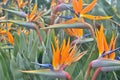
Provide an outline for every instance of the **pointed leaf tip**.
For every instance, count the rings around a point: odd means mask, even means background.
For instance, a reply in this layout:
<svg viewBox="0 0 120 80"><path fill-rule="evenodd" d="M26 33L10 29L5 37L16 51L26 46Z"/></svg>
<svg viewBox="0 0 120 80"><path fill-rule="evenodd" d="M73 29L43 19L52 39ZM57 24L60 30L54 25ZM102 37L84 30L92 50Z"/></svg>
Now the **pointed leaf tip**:
<svg viewBox="0 0 120 80"><path fill-rule="evenodd" d="M22 70L17 70L23 73L33 74L37 74L42 76L46 76L56 78L66 79L67 77L65 73L67 72L63 71L52 71L48 69L43 69L39 70L24 70L26 71Z"/></svg>

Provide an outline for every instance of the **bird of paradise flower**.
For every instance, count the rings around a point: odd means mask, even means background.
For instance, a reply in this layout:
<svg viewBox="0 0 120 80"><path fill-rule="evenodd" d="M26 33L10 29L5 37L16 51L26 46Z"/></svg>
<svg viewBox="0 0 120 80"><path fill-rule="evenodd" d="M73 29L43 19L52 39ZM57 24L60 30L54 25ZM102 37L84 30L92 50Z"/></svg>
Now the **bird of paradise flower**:
<svg viewBox="0 0 120 80"><path fill-rule="evenodd" d="M90 75L91 68L95 68L96 67L97 68L94 74L93 75L91 80L96 80L97 76L101 70L102 71L104 72L118 70L120 69L120 64L119 60L117 60L115 59L116 55L115 57L115 51L120 50L120 47L115 49L115 46L117 37L113 36L115 35L113 33L109 46L106 40L106 38L104 32L104 28L102 24L100 30L97 30L96 33L96 38L97 44L99 55L98 59L94 60L91 62L90 63L86 73L85 80L87 80L89 73Z"/></svg>
<svg viewBox="0 0 120 80"><path fill-rule="evenodd" d="M37 4L34 4L33 8L32 9L31 13L28 13L26 16L27 21L33 21L35 19L35 15L37 8Z"/></svg>
<svg viewBox="0 0 120 80"><path fill-rule="evenodd" d="M77 19L81 18L81 17L90 19L95 20L102 20L111 18L111 16L94 16L86 13L92 10L96 4L97 2L97 0L93 0L90 4L83 9L83 0L72 0L73 8L74 11L76 16L74 19ZM77 17L78 18L76 18L76 17Z"/></svg>
<svg viewBox="0 0 120 80"><path fill-rule="evenodd" d="M98 46L99 56L105 57L104 58L110 58L110 59L114 59L115 58L115 52L112 53L108 55L105 55L105 52L108 52L109 50L114 50L115 48L116 39L117 37L115 38L113 34L112 38L111 39L110 45L108 46L106 39L105 34L103 33L104 31L103 25L101 26L101 28L99 32L98 30L96 31L96 41L97 41L97 46ZM105 55L105 56L104 55Z"/></svg>
<svg viewBox="0 0 120 80"><path fill-rule="evenodd" d="M77 51L76 45L72 45L71 47L70 42L70 38L69 38L67 43L65 38L60 46L58 45L60 44L57 38L55 38L55 47L52 43L52 49L53 53L52 60L52 65L50 64L44 64L34 63L42 67L48 68L51 69L46 72L49 73L45 76L49 75L50 77L50 75L54 77L62 78L65 77L65 80L67 79L68 80L72 80L71 75L70 77L69 73L65 72L64 70L66 67L79 60L85 55L87 51L84 51L78 54L77 53L76 55ZM40 72L40 75L45 74L44 72L42 73L41 74L42 70L32 70L30 71L23 71L21 72L28 73L36 73L36 74ZM46 68L45 72L47 70Z"/></svg>
<svg viewBox="0 0 120 80"><path fill-rule="evenodd" d="M68 39L68 43L67 44L65 39L64 39L62 44L59 48L59 42L56 38L55 40L56 50L55 48L52 43L53 55L53 61L52 59L53 63L52 62L54 69L59 70L59 69L62 70L66 67L74 62L78 61L84 54L85 56L86 51L81 53L76 56L75 57L75 53L77 53L76 45L70 46L70 39Z"/></svg>
<svg viewBox="0 0 120 80"><path fill-rule="evenodd" d="M6 34L7 36L7 41L13 45L14 45L14 39L12 35L9 31L0 29L0 34L5 36Z"/></svg>
<svg viewBox="0 0 120 80"><path fill-rule="evenodd" d="M23 9L25 6L26 5L28 4L28 1L23 2L25 1L23 0L16 0L17 4L18 4L18 8L21 9Z"/></svg>
<svg viewBox="0 0 120 80"><path fill-rule="evenodd" d="M34 21L32 22L37 22L38 18L42 17L40 16L45 12L43 11L38 11L37 13L37 4L34 4L34 5L31 12L26 15L26 17L27 21L31 22Z"/></svg>
<svg viewBox="0 0 120 80"><path fill-rule="evenodd" d="M57 5L59 6L54 10L57 11L56 9L58 9L58 11L63 9L64 6L66 10L66 8L73 12L75 16L70 18L71 17L67 18L67 16L59 16L67 19L69 19L61 23L63 24L67 24L78 23L82 23L87 26L90 30L93 36L94 36L95 38L94 33L95 35L93 27L88 23L84 21L84 18L87 18L93 20L103 20L111 18L111 16L94 16L86 13L92 10L96 4L97 2L97 0L93 0L89 5L84 8L83 7L83 0L71 0L73 8L73 10L69 7L65 5L59 5L61 6ZM73 29L66 28L65 31L67 33L71 36L77 37L77 40L80 36L80 38L83 37L83 29L80 29L76 28L78 29L72 28ZM52 19L51 22L53 22Z"/></svg>
<svg viewBox="0 0 120 80"><path fill-rule="evenodd" d="M85 23L83 18L87 18L93 20L102 20L111 18L111 16L94 16L89 14L85 14L88 12L92 10L97 2L97 0L93 0L93 2L92 2L87 6L83 9L83 0L72 0L73 10L75 11L73 11L75 15L75 17L69 20L68 20L65 22L63 23L69 23L80 22ZM79 29L73 29L71 30L67 29L66 32L71 35L71 32L73 34L77 34L77 36L83 36L83 30Z"/></svg>
<svg viewBox="0 0 120 80"><path fill-rule="evenodd" d="M11 27L13 23L6 23L8 24L4 23L1 23L0 34L3 35L4 35L5 40L6 40L11 44L13 45L14 43L14 39L11 33L10 34ZM5 37L7 34L7 38ZM8 30L5 29L6 27L7 29Z"/></svg>

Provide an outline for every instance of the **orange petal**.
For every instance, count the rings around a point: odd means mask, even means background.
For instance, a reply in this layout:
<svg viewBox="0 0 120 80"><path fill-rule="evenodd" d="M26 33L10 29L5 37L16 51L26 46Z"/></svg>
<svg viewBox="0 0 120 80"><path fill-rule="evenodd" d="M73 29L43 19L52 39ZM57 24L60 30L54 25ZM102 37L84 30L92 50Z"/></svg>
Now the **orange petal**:
<svg viewBox="0 0 120 80"><path fill-rule="evenodd" d="M32 15L34 15L36 12L37 8L37 4L34 4L31 14Z"/></svg>
<svg viewBox="0 0 120 80"><path fill-rule="evenodd" d="M110 44L110 47L113 51L115 48L115 47L117 36L115 39L113 34ZM115 52L114 52L110 54L109 57L111 59L115 59Z"/></svg>
<svg viewBox="0 0 120 80"><path fill-rule="evenodd" d="M114 40L112 48L113 51L115 48L115 43L116 45L117 36Z"/></svg>
<svg viewBox="0 0 120 80"><path fill-rule="evenodd" d="M78 14L79 10L79 5L77 0L72 0L72 2L73 8L76 14Z"/></svg>
<svg viewBox="0 0 120 80"><path fill-rule="evenodd" d="M35 16L37 8L37 4L34 4L33 8L31 13L26 15L26 19L29 21L35 20L33 19L37 16Z"/></svg>
<svg viewBox="0 0 120 80"><path fill-rule="evenodd" d="M75 33L74 35L72 29L64 29L66 33L70 35L71 36L75 36Z"/></svg>
<svg viewBox="0 0 120 80"><path fill-rule="evenodd" d="M75 47L76 49L76 45L72 46L74 47L70 47L72 48L68 50L71 52L69 52L69 56L67 58L65 62L66 65L70 65L73 61L72 61L74 56L76 52Z"/></svg>
<svg viewBox="0 0 120 80"><path fill-rule="evenodd" d="M7 24L8 30L9 31L10 30L13 23L9 23Z"/></svg>
<svg viewBox="0 0 120 80"><path fill-rule="evenodd" d="M64 24L73 23L78 21L80 19L76 18L71 18L73 19L68 20L62 23Z"/></svg>
<svg viewBox="0 0 120 80"><path fill-rule="evenodd" d="M83 35L83 29L72 29L74 35L75 34L77 36L82 37Z"/></svg>
<svg viewBox="0 0 120 80"><path fill-rule="evenodd" d="M104 51L108 51L109 49L106 39L104 32L104 28L102 24L100 30L101 34L100 32L101 35L100 40L102 38L103 39L103 43L102 43L104 47Z"/></svg>
<svg viewBox="0 0 120 80"><path fill-rule="evenodd" d="M92 15L84 14L80 16L86 18L93 20L103 20L113 18L110 16L94 16Z"/></svg>
<svg viewBox="0 0 120 80"><path fill-rule="evenodd" d="M52 0L51 5L51 7L54 7L56 5L56 1L54 0Z"/></svg>
<svg viewBox="0 0 120 80"><path fill-rule="evenodd" d="M23 0L19 0L19 4L20 6L18 7L22 8L23 2Z"/></svg>
<svg viewBox="0 0 120 80"><path fill-rule="evenodd" d="M65 29L65 32L69 34L71 36L78 37L76 36L80 37L83 36L83 29L77 29L73 28L71 29Z"/></svg>
<svg viewBox="0 0 120 80"><path fill-rule="evenodd" d="M96 33L96 37L97 45L99 53L99 54L103 52L102 51L100 47L102 47L100 45L99 38L97 32Z"/></svg>
<svg viewBox="0 0 120 80"><path fill-rule="evenodd" d="M88 12L93 9L95 5L97 2L97 0L93 0L93 2L86 7L81 11L81 14L84 14Z"/></svg>
<svg viewBox="0 0 120 80"><path fill-rule="evenodd" d="M83 0L78 0L78 9L79 7L78 12L81 13L83 5Z"/></svg>
<svg viewBox="0 0 120 80"><path fill-rule="evenodd" d="M66 52L66 43L65 38L62 43L60 51L61 51L61 59L60 64L63 64L65 59L64 57L66 56L64 56Z"/></svg>
<svg viewBox="0 0 120 80"><path fill-rule="evenodd" d="M26 1L25 3L24 1L22 8L24 8L24 6L28 4L28 1Z"/></svg>
<svg viewBox="0 0 120 80"><path fill-rule="evenodd" d="M82 52L78 55L75 57L74 57L72 61L75 62L81 59L87 52L88 51L83 51L85 52Z"/></svg>
<svg viewBox="0 0 120 80"><path fill-rule="evenodd" d="M61 65L65 63L65 61L69 55L70 43L70 39L69 37L68 42L66 45L66 40L64 38L64 42L62 43L64 43L62 47L61 54Z"/></svg>
<svg viewBox="0 0 120 80"><path fill-rule="evenodd" d="M56 69L57 69L59 65L60 59L60 52L58 40L55 40L56 44L55 42L56 48L56 50L53 45L52 43L53 56L52 60L53 58L52 63L52 64L55 70Z"/></svg>
<svg viewBox="0 0 120 80"><path fill-rule="evenodd" d="M108 44L106 38L104 34L103 34L104 46L104 50L107 51L109 50Z"/></svg>
<svg viewBox="0 0 120 80"><path fill-rule="evenodd" d="M103 37L102 35L103 31L103 27L101 27L99 32L97 29L96 33L96 37L97 45L99 51L99 55L101 55L104 50Z"/></svg>
<svg viewBox="0 0 120 80"><path fill-rule="evenodd" d="M9 32L7 32L8 37L8 41L13 45L14 45L14 39L11 33Z"/></svg>
<svg viewBox="0 0 120 80"><path fill-rule="evenodd" d="M21 7L22 2L23 4L23 0L16 0L18 5L19 10Z"/></svg>
<svg viewBox="0 0 120 80"><path fill-rule="evenodd" d="M0 34L6 34L7 31L5 30L0 29Z"/></svg>
<svg viewBox="0 0 120 80"><path fill-rule="evenodd" d="M106 37L103 31L104 29L102 24L101 27L102 29L103 27L102 31L101 35L102 34L103 41L104 51L107 51L105 52L109 51L108 43L107 42ZM108 58L109 56L110 55L106 55L105 57L104 55L104 58Z"/></svg>

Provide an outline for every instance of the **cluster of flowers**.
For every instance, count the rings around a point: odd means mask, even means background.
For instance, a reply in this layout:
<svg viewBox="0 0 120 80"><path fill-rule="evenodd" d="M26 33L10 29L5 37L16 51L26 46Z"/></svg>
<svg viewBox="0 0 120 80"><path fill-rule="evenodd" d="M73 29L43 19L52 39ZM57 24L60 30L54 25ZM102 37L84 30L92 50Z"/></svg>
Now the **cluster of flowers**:
<svg viewBox="0 0 120 80"><path fill-rule="evenodd" d="M87 13L92 10L97 3L97 0L93 0L90 4L84 7L83 4L83 0L52 0L51 5L51 16L50 25L49 27L45 27L38 21L42 18L40 17L45 15L44 12L40 11L37 12L37 4L34 4L32 11L30 13L26 13L23 11L24 7L30 2L24 2L24 0L16 0L17 5L18 9L17 11L12 10L2 7L2 10L5 11L12 13L25 19L25 21L21 22L22 21L5 20L6 18L6 14L5 16L0 18L1 26L2 26L0 29L0 33L2 37L0 39L2 39L5 37L2 35L7 35L7 39L4 40L13 45L14 45L14 39L11 32L9 31L12 29L11 27L13 24L14 23L21 26L25 26L30 29L32 29L36 31L40 40L40 43L42 43L42 38L38 29L39 29L38 26L46 28L46 29L51 28L60 28L64 26L64 31L68 34L73 37L75 37L75 40L71 42L69 37L68 42L65 38L60 46L60 43L56 36L54 39L54 43L51 44L52 48L53 55L52 56L52 64L43 64L35 63L35 64L48 69L42 70L36 70L26 71L22 71L20 72L29 73L33 73L42 72L42 71L47 73L49 72L53 74L47 74L45 75L50 75L56 77L65 79L69 80L73 80L72 79L68 72L64 71L65 68L75 62L81 59L87 52L88 51L84 51L80 53L78 53L77 45L78 43L82 43L83 38L85 37L83 31L83 30L87 28L90 29L92 35L94 40L98 43L97 44L99 56L96 60L94 60L89 64L88 69L86 72L85 79L87 80L88 77L92 68L96 67L97 68L94 74L93 75L92 80L95 80L97 76L100 71L110 71L119 70L119 64L120 64L119 60L117 60L115 59L116 55L115 56L115 51L119 50L119 48L115 48L115 47L117 36L114 35L116 34L113 34L109 45L107 42L106 37L104 33L104 26L102 25L101 24L100 29L94 29L91 24L87 22L83 19L86 19L84 18L96 21L97 20L104 20L109 19L112 17L110 16L96 16L88 14ZM68 10L70 11L72 15L68 16L62 16L62 12L66 10ZM3 0L2 6L7 4L8 1L7 0ZM21 29L17 30L18 34L20 34L20 30L24 32L24 28L19 28ZM56 25L61 25L60 27ZM58 27L53 27L56 26Z"/></svg>

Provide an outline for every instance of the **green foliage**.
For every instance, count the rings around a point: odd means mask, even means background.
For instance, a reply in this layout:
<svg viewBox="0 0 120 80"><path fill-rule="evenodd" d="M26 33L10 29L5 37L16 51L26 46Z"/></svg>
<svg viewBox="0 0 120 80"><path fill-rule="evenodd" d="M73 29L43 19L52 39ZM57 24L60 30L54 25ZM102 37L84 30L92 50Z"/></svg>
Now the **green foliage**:
<svg viewBox="0 0 120 80"><path fill-rule="evenodd" d="M18 31L12 32L11 30L13 37L14 35L14 45L7 45L7 41L3 43L1 41L0 44L0 80L60 80L46 76L42 75L41 77L42 72L37 73L37 75L35 74L26 74L19 71L22 70L35 70L42 69L41 67L30 62L38 62L42 64L45 63L49 64L48 63L52 64L52 50L51 43L55 44L54 43L54 37L57 36L61 42L62 42L64 38L66 38L70 37L69 35L64 32L65 27L66 28L81 28L85 27L85 26L81 23L63 24L58 24L50 25L50 16L51 16L50 12L45 11L44 9L50 10L51 9L50 4L51 1L43 0L30 0L32 4L37 3L38 7L37 10L41 10L46 15L41 14L37 22L31 21L34 23L39 22L37 23L42 23L40 24L45 26L41 28L38 27L38 31L40 32L40 36L42 37L42 44L39 40L38 34L36 33L35 29L33 29L29 28L29 32L30 31L28 35L21 31L19 36L17 32ZM95 21L91 21L87 19L84 20L89 23L96 29L96 27L93 22L95 22L99 24L103 24L105 27L105 34L107 38L107 41L110 42L111 37L112 33L118 34L118 38L116 43L116 47L119 47L120 43L119 42L120 38L119 34L120 30L119 31L120 23L120 0L115 0L115 4L113 6L112 2L110 5L106 0L98 0L97 4L95 7L89 14L95 15L108 16L108 15L113 17L112 18L108 20ZM88 68L90 62L98 58L98 51L95 39L92 38L92 41L91 39L85 42L85 41L81 44L77 44L78 52L86 51L87 49L87 54L81 58L78 62L76 62L67 67L65 70L67 72L71 75L73 80L84 80L87 68ZM111 72L100 72L96 80L119 80L120 78L120 71L115 71ZM20 20L27 23L26 19L15 16L12 14L6 11L6 14L10 15L5 19L7 19ZM13 26L16 31L20 26L21 28L22 29L20 30L25 29L29 27L22 28L24 27L24 25L20 25L14 24ZM95 69L92 69L92 71L89 76L88 80L90 80L94 73ZM13 9L14 11L15 6L11 5L7 6L8 9ZM87 29L83 31L85 32L83 33L88 33L90 32L88 28L89 27L86 27ZM88 4L89 2L93 0L83 0L84 2ZM26 5L25 9L29 9L29 5ZM115 55L120 55L119 51L115 53L117 54ZM71 36L71 41L76 39L72 37ZM3 23L7 23L10 21L6 21ZM67 11L68 13L66 14L71 14L71 13ZM27 13L30 10L26 10ZM49 29L51 30L49 33ZM46 74L48 73L43 73ZM53 75L55 74L54 72Z"/></svg>

